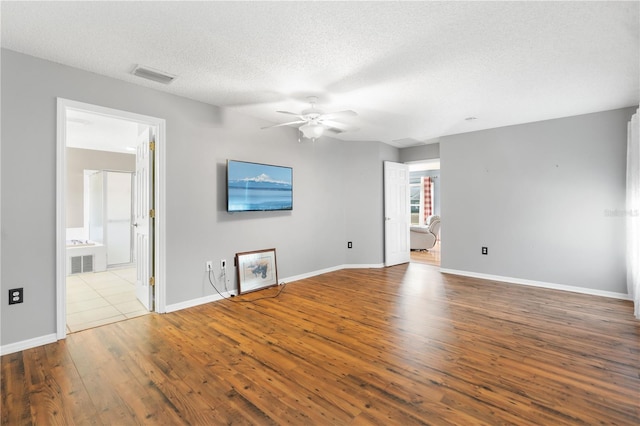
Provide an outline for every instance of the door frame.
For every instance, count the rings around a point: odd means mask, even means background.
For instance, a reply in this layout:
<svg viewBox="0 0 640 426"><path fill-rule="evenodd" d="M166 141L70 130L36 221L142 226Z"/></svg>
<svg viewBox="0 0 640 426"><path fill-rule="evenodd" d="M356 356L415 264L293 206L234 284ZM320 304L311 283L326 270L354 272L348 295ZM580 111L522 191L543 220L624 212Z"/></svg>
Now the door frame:
<svg viewBox="0 0 640 426"><path fill-rule="evenodd" d="M56 332L58 340L66 338L66 280L67 276L66 253L66 169L67 165L66 152L66 127L68 110L75 110L117 118L149 125L155 129L156 147L154 152L156 165L154 177L155 181L155 231L154 248L156 261L153 273L155 277L155 312L162 313L166 312L166 225L165 221L166 201L166 156L165 152L166 124L164 119L139 114L61 98L57 98L57 126L56 195Z"/></svg>

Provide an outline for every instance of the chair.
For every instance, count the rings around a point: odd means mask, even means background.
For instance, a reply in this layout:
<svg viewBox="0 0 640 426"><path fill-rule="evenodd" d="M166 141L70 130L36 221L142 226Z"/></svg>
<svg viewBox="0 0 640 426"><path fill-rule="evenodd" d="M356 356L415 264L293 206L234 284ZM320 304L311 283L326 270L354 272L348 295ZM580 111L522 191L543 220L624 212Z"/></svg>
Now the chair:
<svg viewBox="0 0 640 426"><path fill-rule="evenodd" d="M410 226L410 250L428 250L434 247L437 241L440 228L440 217L432 214L427 220L427 225L423 226Z"/></svg>

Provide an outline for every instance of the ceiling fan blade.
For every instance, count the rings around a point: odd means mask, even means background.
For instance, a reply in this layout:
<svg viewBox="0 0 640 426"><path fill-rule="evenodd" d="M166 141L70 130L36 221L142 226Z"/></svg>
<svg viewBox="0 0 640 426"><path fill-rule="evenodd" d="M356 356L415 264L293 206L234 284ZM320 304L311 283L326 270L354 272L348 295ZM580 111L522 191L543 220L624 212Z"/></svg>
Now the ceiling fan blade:
<svg viewBox="0 0 640 426"><path fill-rule="evenodd" d="M302 118L302 114L301 116L300 114L287 111L276 111L276 112L284 114L293 115L297 117L298 117Z"/></svg>
<svg viewBox="0 0 640 426"><path fill-rule="evenodd" d="M321 119L323 120L318 121L323 125L330 128L338 129L342 131L349 131L358 130L358 128L354 126L348 124L335 121L331 120L327 120Z"/></svg>
<svg viewBox="0 0 640 426"><path fill-rule="evenodd" d="M327 127L326 130L329 133L337 135L340 134L347 132L354 132L360 130L360 128L356 127L343 128Z"/></svg>
<svg viewBox="0 0 640 426"><path fill-rule="evenodd" d="M350 110L343 110L345 111L340 111L323 114L322 115L322 119L329 118L329 119L341 117L353 116L357 116L357 112Z"/></svg>
<svg viewBox="0 0 640 426"><path fill-rule="evenodd" d="M304 120L298 120L300 121L296 121L278 124L270 126L263 127L260 129L267 129L277 127L285 126L295 124L306 123L306 121Z"/></svg>

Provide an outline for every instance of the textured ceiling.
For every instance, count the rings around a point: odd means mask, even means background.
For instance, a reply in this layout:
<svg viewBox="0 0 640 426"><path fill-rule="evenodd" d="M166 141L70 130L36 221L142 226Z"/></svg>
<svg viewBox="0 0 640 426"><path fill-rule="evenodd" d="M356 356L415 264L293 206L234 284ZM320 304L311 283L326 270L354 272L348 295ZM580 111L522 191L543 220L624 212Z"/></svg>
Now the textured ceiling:
<svg viewBox="0 0 640 426"><path fill-rule="evenodd" d="M292 121L275 110L300 111L308 107L306 96L319 96L319 107L328 112L349 109L360 115L346 121L360 129L338 135L338 139L382 141L397 146L408 146L436 140L444 135L638 105L640 98L640 57L639 2L204 2L1 2L2 47L216 105L229 107L272 123ZM179 76L170 86L151 82L129 74L137 63Z"/></svg>

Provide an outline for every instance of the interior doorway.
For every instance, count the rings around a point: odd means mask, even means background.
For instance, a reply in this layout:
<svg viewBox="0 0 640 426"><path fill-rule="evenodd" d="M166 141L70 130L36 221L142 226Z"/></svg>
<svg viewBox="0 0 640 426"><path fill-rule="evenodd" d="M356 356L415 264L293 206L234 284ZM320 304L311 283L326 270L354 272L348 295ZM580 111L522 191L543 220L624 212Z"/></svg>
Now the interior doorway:
<svg viewBox="0 0 640 426"><path fill-rule="evenodd" d="M164 310L163 268L156 268L156 259L164 253L162 226L157 225L162 216L164 176L161 158L158 151L164 136L164 120L62 99L58 99L58 182L57 191L58 213L57 224L58 256L58 301L57 329L58 339L69 333ZM139 229L145 229L145 238L141 240ZM141 214L140 206L147 210Z"/></svg>
<svg viewBox="0 0 640 426"><path fill-rule="evenodd" d="M409 174L411 221L410 241L411 253L411 262L427 264L439 267L441 262L441 246L440 229L441 209L440 196L441 190L440 159L432 159L409 163Z"/></svg>
<svg viewBox="0 0 640 426"><path fill-rule="evenodd" d="M71 125L67 134L67 210L66 247L68 263L66 282L67 333L75 332L147 314L149 310L136 299L135 286L137 271L132 228L133 206L137 195L134 187L135 159L133 154L89 149L92 145L84 143L85 139L77 137L75 126ZM79 186L81 178L82 182L81 192L70 190L75 186ZM100 137L92 130L89 140ZM100 119L86 114L86 119L91 121ZM118 165L118 170L107 169ZM81 202L72 202L83 196Z"/></svg>

